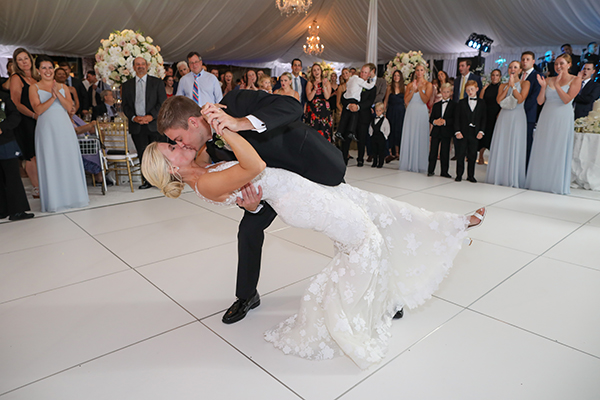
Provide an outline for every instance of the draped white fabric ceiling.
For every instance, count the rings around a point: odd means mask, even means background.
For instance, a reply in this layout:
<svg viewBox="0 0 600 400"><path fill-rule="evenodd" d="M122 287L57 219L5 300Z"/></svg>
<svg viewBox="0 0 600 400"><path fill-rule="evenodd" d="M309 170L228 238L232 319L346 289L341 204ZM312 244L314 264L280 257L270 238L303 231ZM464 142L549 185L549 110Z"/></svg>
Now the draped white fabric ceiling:
<svg viewBox="0 0 600 400"><path fill-rule="evenodd" d="M161 46L164 60L181 61L190 50L197 50L206 61L244 65L276 61L289 62L292 58L300 56L307 61L313 60L303 55L302 46L306 38L307 28L314 18L318 20L324 52L319 58L342 62L361 62L365 60L367 40L366 36L369 0L315 0L307 15L282 17L271 0L6 0L0 7L0 45L21 45L35 52L79 56L92 56L98 48L100 39L107 38L111 30L128 28L141 31ZM566 41L578 45L600 40L600 0L379 0L378 15L379 27L378 60L390 60L398 51L417 50L438 58L469 51L464 42L471 32L482 33L494 39L493 50L515 53L524 48L551 46L557 48Z"/></svg>

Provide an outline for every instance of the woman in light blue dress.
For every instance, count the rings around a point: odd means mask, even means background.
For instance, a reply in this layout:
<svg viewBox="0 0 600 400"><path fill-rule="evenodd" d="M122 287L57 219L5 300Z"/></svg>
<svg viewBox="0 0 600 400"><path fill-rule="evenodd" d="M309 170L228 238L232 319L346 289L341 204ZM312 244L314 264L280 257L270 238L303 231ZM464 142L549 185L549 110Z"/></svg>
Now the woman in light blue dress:
<svg viewBox="0 0 600 400"><path fill-rule="evenodd" d="M519 188L523 188L525 184L526 170L526 154L527 122L523 103L529 93L530 83L525 80L519 80L519 75L521 71L520 61L512 61L509 66L509 82L500 85L496 99L501 108L495 126L490 147L490 154L486 177L486 182L493 184Z"/></svg>
<svg viewBox="0 0 600 400"><path fill-rule="evenodd" d="M42 55L36 59L36 65L41 75L41 81L37 84L30 87L30 97L35 113L39 115L37 124L35 142L40 190L41 208L42 212L55 212L73 208L83 207L89 204L85 175L77 137L67 111L72 108L72 100L67 87L54 81L54 73L53 62L49 57Z"/></svg>
<svg viewBox="0 0 600 400"><path fill-rule="evenodd" d="M554 67L558 76L546 79L538 74L538 79L541 89L537 99L538 104L544 104L534 135L534 139L527 174L525 187L529 189L561 194L570 194L570 188L574 133L574 113L572 102L581 88L581 72L577 77L569 74L572 59L566 54L562 54L556 58Z"/></svg>
<svg viewBox="0 0 600 400"><path fill-rule="evenodd" d="M427 104L432 95L433 90L432 84L425 79L425 69L423 65L418 65L415 69L413 81L406 88L404 98L407 105L402 131L402 135L400 147L400 162L399 169L408 171L426 173L428 166L429 144L429 116Z"/></svg>

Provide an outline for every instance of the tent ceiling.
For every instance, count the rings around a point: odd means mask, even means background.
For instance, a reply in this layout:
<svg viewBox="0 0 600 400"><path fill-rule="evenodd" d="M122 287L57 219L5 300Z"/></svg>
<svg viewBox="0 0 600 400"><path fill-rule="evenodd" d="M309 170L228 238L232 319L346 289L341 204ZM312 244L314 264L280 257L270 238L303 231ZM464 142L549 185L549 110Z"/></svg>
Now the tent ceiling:
<svg viewBox="0 0 600 400"><path fill-rule="evenodd" d="M320 58L343 62L364 61L366 52L366 37L369 0L315 0L307 15L281 16L272 0L20 0L4 2L0 14L0 45L21 45L34 51L77 56L92 56L103 38L107 38L111 31L128 28L141 31L161 46L164 60L182 60L190 50L197 50L205 60L238 64L267 62L276 60L287 61L302 55L308 25L316 18L320 26L320 36L326 49ZM505 49L541 46L559 46L563 43L583 44L600 39L600 0L379 0L379 60L391 59L397 51L420 50L429 55L468 52L464 42L471 32L483 33L494 39L494 46Z"/></svg>

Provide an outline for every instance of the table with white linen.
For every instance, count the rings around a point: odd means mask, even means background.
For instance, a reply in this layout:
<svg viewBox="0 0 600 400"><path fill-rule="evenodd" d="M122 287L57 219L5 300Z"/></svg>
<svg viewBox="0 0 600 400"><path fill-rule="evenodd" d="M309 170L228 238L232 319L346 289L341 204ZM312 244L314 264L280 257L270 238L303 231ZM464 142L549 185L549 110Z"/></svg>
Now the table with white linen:
<svg viewBox="0 0 600 400"><path fill-rule="evenodd" d="M574 140L571 183L571 187L600 191L600 134L595 133L575 132Z"/></svg>

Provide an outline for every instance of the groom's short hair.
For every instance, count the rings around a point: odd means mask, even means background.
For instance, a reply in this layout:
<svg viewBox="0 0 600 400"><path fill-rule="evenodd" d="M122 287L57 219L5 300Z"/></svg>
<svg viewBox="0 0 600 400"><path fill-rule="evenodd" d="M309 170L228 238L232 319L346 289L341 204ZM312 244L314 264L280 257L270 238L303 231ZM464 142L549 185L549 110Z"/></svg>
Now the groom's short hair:
<svg viewBox="0 0 600 400"><path fill-rule="evenodd" d="M188 119L191 117L202 117L201 109L194 101L187 97L183 96L172 96L165 101L161 107L157 119L157 126L158 130L162 135L168 129L172 129L181 128L187 130L188 128Z"/></svg>

